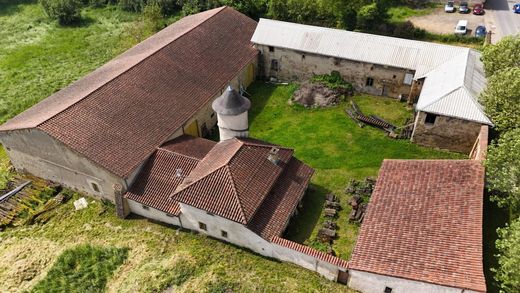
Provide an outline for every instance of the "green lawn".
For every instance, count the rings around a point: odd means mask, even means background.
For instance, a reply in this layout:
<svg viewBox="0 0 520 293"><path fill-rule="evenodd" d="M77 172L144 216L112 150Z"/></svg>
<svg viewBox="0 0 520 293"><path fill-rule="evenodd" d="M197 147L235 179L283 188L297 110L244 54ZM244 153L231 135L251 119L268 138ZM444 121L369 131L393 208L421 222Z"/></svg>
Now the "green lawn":
<svg viewBox="0 0 520 293"><path fill-rule="evenodd" d="M84 9L82 14L84 20L82 24L72 27L61 27L47 18L42 9L35 1L18 1L20 4L0 4L0 124L46 97L97 68L128 48L132 43L125 35L125 28L137 19L137 15L121 11L113 6L96 9Z"/></svg>
<svg viewBox="0 0 520 293"><path fill-rule="evenodd" d="M427 7L421 8L412 8L408 6L402 6L390 7L387 12L390 22L397 23L407 21L410 17L415 16L421 16L429 14L433 12L435 8L440 5L433 3L425 3Z"/></svg>
<svg viewBox="0 0 520 293"><path fill-rule="evenodd" d="M359 179L369 176L376 176L383 159L393 159L464 158L462 155L420 147L405 140L394 140L386 137L383 131L369 127L361 128L345 115L344 110L346 103L336 107L321 109L306 109L300 106L289 106L288 101L297 85L279 86L258 82L249 87L248 91L252 96L252 108L250 112L250 136L289 147L294 148L296 157L313 167L316 171L312 180L312 190L304 199L304 211L292 221L287 236L294 240L311 244L324 218L321 214L325 195L331 191L340 196L343 209L340 213L337 222L339 226L339 237L332 246L341 258L348 259L356 239L358 226L347 221L350 210L346 203L347 199L344 190L350 179ZM353 98L365 114L376 114L397 125L401 125L413 114L406 107L404 103L400 103L393 99L361 95Z"/></svg>

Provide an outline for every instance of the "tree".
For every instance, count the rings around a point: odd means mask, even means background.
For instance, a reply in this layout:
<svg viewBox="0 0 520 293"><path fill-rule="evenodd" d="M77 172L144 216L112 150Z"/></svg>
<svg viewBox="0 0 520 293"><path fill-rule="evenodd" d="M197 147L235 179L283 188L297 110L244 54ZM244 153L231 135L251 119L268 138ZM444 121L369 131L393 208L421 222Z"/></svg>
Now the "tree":
<svg viewBox="0 0 520 293"><path fill-rule="evenodd" d="M503 228L498 229L499 238L496 242L496 246L499 253L497 256L499 267L492 270L495 274L494 278L500 283L501 292L520 292L520 218L518 218L512 221L510 225Z"/></svg>
<svg viewBox="0 0 520 293"><path fill-rule="evenodd" d="M40 4L41 4L46 14L52 19L58 20L59 24L66 25L78 22L81 18L80 11L81 13L82 4L80 0L40 0Z"/></svg>
<svg viewBox="0 0 520 293"><path fill-rule="evenodd" d="M492 200L497 202L500 207L508 207L513 211L519 211L520 205L520 128L504 132L498 140L491 144L489 148L485 165L486 165L488 187L491 192Z"/></svg>
<svg viewBox="0 0 520 293"><path fill-rule="evenodd" d="M362 7L359 10L357 14L357 27L358 29L367 30L372 30L375 26L375 25L379 23L380 17L380 11L376 3L371 3L373 4L366 5Z"/></svg>
<svg viewBox="0 0 520 293"><path fill-rule="evenodd" d="M487 76L489 77L504 69L515 67L520 67L520 35L515 36L509 36L505 37L499 41L496 45L488 45L484 47L482 54L482 58Z"/></svg>
<svg viewBox="0 0 520 293"><path fill-rule="evenodd" d="M520 66L499 71L489 78L487 87L481 94L481 100L485 107L486 111L492 119L498 131L504 131L518 127L520 124Z"/></svg>

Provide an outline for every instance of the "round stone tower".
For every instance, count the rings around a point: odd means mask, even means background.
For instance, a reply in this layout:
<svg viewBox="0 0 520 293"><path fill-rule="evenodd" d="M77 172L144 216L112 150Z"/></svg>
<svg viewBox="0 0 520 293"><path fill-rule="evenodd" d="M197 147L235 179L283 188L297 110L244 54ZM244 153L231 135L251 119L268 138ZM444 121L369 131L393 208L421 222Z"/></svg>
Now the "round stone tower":
<svg viewBox="0 0 520 293"><path fill-rule="evenodd" d="M224 93L213 102L212 105L213 110L217 113L218 124L220 135L220 141L226 140L235 137L248 137L248 111L251 104L250 100L242 96L234 89L230 86L228 86Z"/></svg>

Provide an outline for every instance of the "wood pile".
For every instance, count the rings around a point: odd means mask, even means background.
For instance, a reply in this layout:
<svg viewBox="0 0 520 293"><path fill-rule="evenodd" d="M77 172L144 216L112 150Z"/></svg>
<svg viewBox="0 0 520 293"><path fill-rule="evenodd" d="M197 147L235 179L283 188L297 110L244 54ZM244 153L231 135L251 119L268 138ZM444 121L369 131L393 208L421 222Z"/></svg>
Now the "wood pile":
<svg viewBox="0 0 520 293"><path fill-rule="evenodd" d="M348 203L352 207L352 211L349 215L349 221L356 222L362 222L363 219L368 206L369 205L363 201L368 201L368 199L372 193L376 182L377 181L373 178L368 177L363 180L352 180L347 187L345 191L346 193L352 195Z"/></svg>
<svg viewBox="0 0 520 293"><path fill-rule="evenodd" d="M332 244L333 240L336 239L337 233L336 234L337 226L333 219L336 217L337 213L341 208L338 197L334 193L330 193L326 195L324 213L326 217L330 218L330 220L326 220L323 224L323 226L318 232L317 238L320 242L325 243Z"/></svg>

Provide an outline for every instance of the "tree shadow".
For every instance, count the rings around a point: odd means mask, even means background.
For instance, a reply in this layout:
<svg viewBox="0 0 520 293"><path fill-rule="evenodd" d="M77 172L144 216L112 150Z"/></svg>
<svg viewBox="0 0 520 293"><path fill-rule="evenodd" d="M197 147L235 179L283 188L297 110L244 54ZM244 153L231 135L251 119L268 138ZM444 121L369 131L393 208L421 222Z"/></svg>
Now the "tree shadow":
<svg viewBox="0 0 520 293"><path fill-rule="evenodd" d="M325 202L326 194L330 193L330 191L322 186L311 184L308 191L307 191L302 200L303 207L296 216L291 219L284 235L289 240L301 243L310 238L311 235L320 218L323 208Z"/></svg>
<svg viewBox="0 0 520 293"><path fill-rule="evenodd" d="M58 24L62 27L67 28L76 28L87 27L95 23L96 21L95 19L89 16L81 15L81 16L78 20L73 22L69 24Z"/></svg>
<svg viewBox="0 0 520 293"><path fill-rule="evenodd" d="M498 253L495 243L498 238L497 229L505 226L508 221L508 212L506 209L500 208L495 203L490 201L488 192L486 192L484 200L483 229L483 253L484 271L488 292L499 292L499 286L493 277L492 268L498 267L498 261L495 255Z"/></svg>
<svg viewBox="0 0 520 293"><path fill-rule="evenodd" d="M6 16L18 13L21 9L20 5L23 4L27 4L34 3L38 2L35 0L0 0L0 16Z"/></svg>

